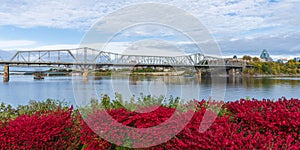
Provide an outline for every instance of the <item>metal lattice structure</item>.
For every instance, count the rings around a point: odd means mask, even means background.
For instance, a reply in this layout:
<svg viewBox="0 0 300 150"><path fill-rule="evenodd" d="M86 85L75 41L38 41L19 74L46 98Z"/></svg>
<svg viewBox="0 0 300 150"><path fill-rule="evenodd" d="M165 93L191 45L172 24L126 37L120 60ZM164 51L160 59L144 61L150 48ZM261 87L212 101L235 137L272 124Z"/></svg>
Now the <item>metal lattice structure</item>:
<svg viewBox="0 0 300 150"><path fill-rule="evenodd" d="M200 53L193 54L180 56L157 56L135 55L128 55L102 51L90 48L85 47L83 48L70 49L54 50L45 50L23 51L19 51L7 62L0 62L0 63L4 64L17 65L64 65L71 66L76 65L82 68L87 68L93 65L104 66L133 66L137 65L142 66L165 66L188 67L200 67L223 66L233 66L238 64L230 64L226 61L224 59L210 56L206 56ZM240 68L241 66L239 63L238 65Z"/></svg>
<svg viewBox="0 0 300 150"><path fill-rule="evenodd" d="M33 51L17 51L17 52L10 60L10 62L16 62L35 63L42 63L61 62L65 62L66 60L64 60L60 59L64 56L63 55L71 56L71 60L74 60L76 61L77 59L71 52L70 50L37 50ZM71 61L69 60L68 60L66 61Z"/></svg>

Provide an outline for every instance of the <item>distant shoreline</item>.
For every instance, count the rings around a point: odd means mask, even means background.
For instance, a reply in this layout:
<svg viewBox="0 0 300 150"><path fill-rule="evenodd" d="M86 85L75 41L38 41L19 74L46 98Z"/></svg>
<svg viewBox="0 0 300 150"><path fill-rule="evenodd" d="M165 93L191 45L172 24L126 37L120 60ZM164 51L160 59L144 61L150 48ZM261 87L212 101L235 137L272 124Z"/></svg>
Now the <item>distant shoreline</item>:
<svg viewBox="0 0 300 150"><path fill-rule="evenodd" d="M295 75L288 74L284 74L274 75L262 74L258 74L252 75L244 74L240 76L245 77L300 77L300 74L293 74Z"/></svg>
<svg viewBox="0 0 300 150"><path fill-rule="evenodd" d="M125 72L119 72L116 74L121 75L130 75L153 76L183 76L185 75L184 72L135 72L131 73ZM237 74L233 75L221 75L219 76L228 77L300 77L300 74L280 74L276 75L268 74L257 74L253 75L247 74ZM98 76L105 76L112 75L111 72L91 72L90 76L91 75ZM33 75L33 72L27 72L21 71L19 72L13 72L9 74L11 75ZM59 72L60 74L56 76L69 76L72 74L63 74L67 72ZM0 72L0 75L3 75L3 72ZM204 77L208 75L202 75ZM53 75L48 75L51 76ZM54 74L53 76L55 76Z"/></svg>

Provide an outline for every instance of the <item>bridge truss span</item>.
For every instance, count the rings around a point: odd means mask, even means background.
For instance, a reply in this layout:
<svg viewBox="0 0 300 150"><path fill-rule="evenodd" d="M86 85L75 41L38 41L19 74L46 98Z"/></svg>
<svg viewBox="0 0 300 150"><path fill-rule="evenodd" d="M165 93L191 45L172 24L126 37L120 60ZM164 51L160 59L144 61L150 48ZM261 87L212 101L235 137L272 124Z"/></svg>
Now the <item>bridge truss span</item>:
<svg viewBox="0 0 300 150"><path fill-rule="evenodd" d="M75 56L72 54L70 50L36 50L34 51L17 51L15 55L9 60L9 62L24 63L33 63L31 64L37 63L35 64L42 63L56 63L71 62L75 60L75 61L77 60ZM65 57L66 56L68 57Z"/></svg>
<svg viewBox="0 0 300 150"><path fill-rule="evenodd" d="M219 66L224 66L233 65L221 58L214 57L210 56L206 56L200 53L178 56L159 56L137 55L121 54L110 52L103 51L86 47L81 48L70 49L52 50L47 50L17 51L15 55L8 61L5 62L3 61L0 62L1 64L20 65L73 65L80 66L84 68L88 68L94 65L105 66L103 65L112 66L132 66L136 65L145 66L173 66L192 67L196 66L200 67Z"/></svg>

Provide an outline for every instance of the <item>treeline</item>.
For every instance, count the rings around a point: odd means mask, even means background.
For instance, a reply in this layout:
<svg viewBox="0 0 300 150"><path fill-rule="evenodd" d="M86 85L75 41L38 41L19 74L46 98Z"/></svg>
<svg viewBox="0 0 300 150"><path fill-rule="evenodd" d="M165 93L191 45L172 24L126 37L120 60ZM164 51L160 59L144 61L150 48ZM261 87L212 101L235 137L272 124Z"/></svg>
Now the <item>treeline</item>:
<svg viewBox="0 0 300 150"><path fill-rule="evenodd" d="M290 60L286 63L274 62L265 62L253 61L248 63L251 65L253 65L253 68L245 69L243 71L244 74L251 74L249 75L260 74L273 75L288 74L293 75L300 74L300 62L295 62L294 60Z"/></svg>
<svg viewBox="0 0 300 150"><path fill-rule="evenodd" d="M150 67L146 67L148 68L136 68L132 71L134 72L138 72L136 73L143 72L161 72L158 70L154 69Z"/></svg>

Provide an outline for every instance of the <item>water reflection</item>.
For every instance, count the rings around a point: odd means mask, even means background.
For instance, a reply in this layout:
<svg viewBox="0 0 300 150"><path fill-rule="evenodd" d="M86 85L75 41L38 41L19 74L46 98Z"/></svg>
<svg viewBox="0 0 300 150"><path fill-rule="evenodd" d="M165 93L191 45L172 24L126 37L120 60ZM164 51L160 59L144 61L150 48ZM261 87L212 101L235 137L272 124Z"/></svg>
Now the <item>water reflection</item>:
<svg viewBox="0 0 300 150"><path fill-rule="evenodd" d="M264 78L242 77L236 77L232 76L230 77L226 77L226 93L225 100L234 100L247 97L262 98L278 98L282 96L291 97L299 97L298 90L297 88L300 84L299 78ZM151 82L158 80L165 84L167 88L167 92L166 96L171 93L174 96L181 96L179 94L182 90L182 88L187 88L191 90L196 88L198 85L200 88L198 92L200 93L199 99L206 99L211 96L212 80L214 80L217 87L223 87L220 85L225 84L217 81L222 81L225 77L216 77L212 78L206 77L199 78L195 77L169 76L128 76L124 77L117 77L118 80L129 81L128 83L124 82L121 84L128 84L129 90L133 93L137 93L142 92L149 95L149 89L147 88ZM103 77L96 80L116 80L109 77ZM159 87L160 86L156 87L163 89L163 86ZM106 92L106 90L100 91L98 92ZM122 90L118 91L118 92L122 93ZM108 85L105 82L104 85Z"/></svg>
<svg viewBox="0 0 300 150"><path fill-rule="evenodd" d="M123 94L127 92L127 96L138 95L141 93L148 94L165 94L165 96L182 97L186 99L194 98L199 99L207 99L211 96L212 80L213 80L217 88L222 88L223 84L220 81L225 78L214 78L204 77L200 78L194 77L170 76L120 76L110 77L112 76L91 77L87 80L82 80L82 76L78 76L78 80L72 83L72 77L47 77L42 81L35 81L32 76L22 76L12 75L10 82L6 83L0 82L0 101L2 101L13 104L22 104L26 103L30 100L44 100L48 98L64 100L74 103L74 96L73 89L77 88L82 98L89 97L98 97L102 94L108 94L114 98L115 92ZM226 94L224 100L229 101L235 100L249 96L259 99L265 98L274 99L284 96L288 98L300 98L300 93L299 89L300 85L300 78L282 77L278 78L270 77L266 78L236 77L226 77ZM87 103L83 98L81 103Z"/></svg>
<svg viewBox="0 0 300 150"><path fill-rule="evenodd" d="M239 83L241 84L246 88L252 87L257 88L270 88L274 86L275 85L280 85L284 84L291 85L293 87L299 86L300 82L299 78L282 79L280 78L240 78L243 80Z"/></svg>

